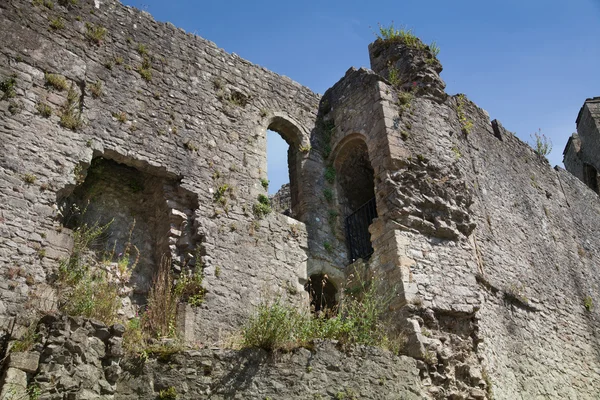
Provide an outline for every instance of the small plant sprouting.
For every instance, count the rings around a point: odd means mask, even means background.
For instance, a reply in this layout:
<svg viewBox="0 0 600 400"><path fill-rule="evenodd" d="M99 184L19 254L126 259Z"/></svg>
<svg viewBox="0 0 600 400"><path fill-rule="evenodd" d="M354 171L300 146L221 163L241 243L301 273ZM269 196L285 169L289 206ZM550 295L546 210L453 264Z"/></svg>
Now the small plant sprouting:
<svg viewBox="0 0 600 400"><path fill-rule="evenodd" d="M127 115L125 112L121 111L122 112L116 112L111 115L116 119L116 120L122 124L126 123L127 121Z"/></svg>
<svg viewBox="0 0 600 400"><path fill-rule="evenodd" d="M228 184L224 184L220 186L219 186L216 191L213 197L214 202L218 203L224 206L227 204L228 199L226 195L231 193L232 189Z"/></svg>
<svg viewBox="0 0 600 400"><path fill-rule="evenodd" d="M55 31L59 30L64 29L65 25L64 26L64 21L61 17L57 17L50 20L50 26L51 30Z"/></svg>
<svg viewBox="0 0 600 400"><path fill-rule="evenodd" d="M151 61L149 57L145 56L143 60L141 65L137 67L137 71L144 80L148 82L152 81Z"/></svg>
<svg viewBox="0 0 600 400"><path fill-rule="evenodd" d="M85 35L88 40L92 43L98 45L102 44L105 39L107 32L106 28L98 25L95 25L88 23L85 24L86 31Z"/></svg>
<svg viewBox="0 0 600 400"><path fill-rule="evenodd" d="M80 128L83 124L81 117L81 113L79 109L78 93L73 84L71 84L67 94L67 101L63 104L60 118L60 122L61 126L74 131Z"/></svg>
<svg viewBox="0 0 600 400"><path fill-rule="evenodd" d="M185 147L190 151L194 152L198 151L199 147L193 142L190 140L186 142L185 143Z"/></svg>
<svg viewBox="0 0 600 400"><path fill-rule="evenodd" d="M23 181L28 184L34 184L37 178L36 176L30 173L27 173L22 176Z"/></svg>
<svg viewBox="0 0 600 400"><path fill-rule="evenodd" d="M421 50L425 50L428 48L434 56L438 56L440 49L439 47L434 40L428 47L418 37L413 34L411 30L404 27L396 29L393 22L387 27L378 24L379 32L375 34L379 40L394 43L401 43L410 48Z"/></svg>
<svg viewBox="0 0 600 400"><path fill-rule="evenodd" d="M587 295L586 295L584 299L584 305L585 309L589 312L591 312L593 308L593 300L591 296Z"/></svg>
<svg viewBox="0 0 600 400"><path fill-rule="evenodd" d="M326 167L324 175L325 179L328 183L332 184L335 182L336 174L335 168L333 166L330 166Z"/></svg>
<svg viewBox="0 0 600 400"><path fill-rule="evenodd" d="M550 139L546 137L546 135L541 133L541 129L537 129L539 130L530 136L534 142L533 146L536 153L541 157L545 157L551 153L553 145Z"/></svg>
<svg viewBox="0 0 600 400"><path fill-rule="evenodd" d="M3 93L2 97L0 97L0 100L5 100L16 97L16 90L15 92L16 81L15 76L11 76L0 83L0 89Z"/></svg>
<svg viewBox="0 0 600 400"><path fill-rule="evenodd" d="M458 119L459 117L459 122L461 126L461 130L464 135L468 135L471 131L473 126L473 122L469 119L467 119L464 111L464 107L466 100L466 96L463 94L459 94L457 98L457 110L456 108Z"/></svg>
<svg viewBox="0 0 600 400"><path fill-rule="evenodd" d="M148 53L147 49L145 45L140 43L139 45L138 43L137 50L138 54L141 54L139 55L144 56L148 54Z"/></svg>
<svg viewBox="0 0 600 400"><path fill-rule="evenodd" d="M440 48L434 40L429 46L430 49L432 53L435 57L437 57L440 51Z"/></svg>
<svg viewBox="0 0 600 400"><path fill-rule="evenodd" d="M325 242L324 241L323 246L326 251L331 253L333 251L333 247L330 242Z"/></svg>
<svg viewBox="0 0 600 400"><path fill-rule="evenodd" d="M253 212L256 218L260 219L268 215L272 211L270 203L270 199L266 195L262 194L258 194L258 203L256 203L253 207Z"/></svg>
<svg viewBox="0 0 600 400"><path fill-rule="evenodd" d="M331 203L333 199L333 193L332 189L328 188L325 188L323 191L323 195L325 199L328 203Z"/></svg>
<svg viewBox="0 0 600 400"><path fill-rule="evenodd" d="M398 92L398 105L400 109L400 116L410 109L411 108L414 95L411 91L402 90Z"/></svg>
<svg viewBox="0 0 600 400"><path fill-rule="evenodd" d="M299 151L303 153L307 153L310 152L311 148L312 148L310 144L305 146L301 145L299 148Z"/></svg>
<svg viewBox="0 0 600 400"><path fill-rule="evenodd" d="M41 102L37 104L36 108L38 112L41 116L45 118L49 118L52 114L52 109L50 105L44 102Z"/></svg>
<svg viewBox="0 0 600 400"><path fill-rule="evenodd" d="M398 69L390 65L388 69L388 79L391 85L397 88L401 86L402 82L400 78Z"/></svg>
<svg viewBox="0 0 600 400"><path fill-rule="evenodd" d="M167 388L159 391L158 398L160 400L175 400L179 397L175 388L171 386Z"/></svg>
<svg viewBox="0 0 600 400"><path fill-rule="evenodd" d="M63 91L68 89L68 84L65 78L62 75L47 73L46 72L45 77L46 86L53 88L59 91Z"/></svg>
<svg viewBox="0 0 600 400"><path fill-rule="evenodd" d="M260 180L262 187L266 190L268 190L269 184L269 180L265 178L261 178Z"/></svg>
<svg viewBox="0 0 600 400"><path fill-rule="evenodd" d="M460 159L462 156L462 155L459 148L457 146L453 146L451 149L454 154L456 159Z"/></svg>
<svg viewBox="0 0 600 400"><path fill-rule="evenodd" d="M100 80L96 80L96 82L90 85L90 89L93 98L98 98L102 96L103 92L102 86L102 82Z"/></svg>

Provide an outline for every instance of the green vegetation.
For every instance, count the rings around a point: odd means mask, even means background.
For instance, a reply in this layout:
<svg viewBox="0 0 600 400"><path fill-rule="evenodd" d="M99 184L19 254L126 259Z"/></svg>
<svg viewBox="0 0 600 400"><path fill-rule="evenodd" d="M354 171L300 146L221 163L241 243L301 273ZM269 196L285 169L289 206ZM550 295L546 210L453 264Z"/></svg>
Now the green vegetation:
<svg viewBox="0 0 600 400"><path fill-rule="evenodd" d="M232 188L227 184L221 184L217 189L214 194L213 199L215 202L220 204L223 206L227 205L228 199L228 194L231 194Z"/></svg>
<svg viewBox="0 0 600 400"><path fill-rule="evenodd" d="M328 242L324 242L323 246L326 251L331 253L333 250L333 246Z"/></svg>
<svg viewBox="0 0 600 400"><path fill-rule="evenodd" d="M27 386L26 391L27 395L29 399L30 400L38 400L41 395L42 394L41 389L38 384L34 383L31 383Z"/></svg>
<svg viewBox="0 0 600 400"><path fill-rule="evenodd" d="M258 203L254 204L253 208L253 212L255 216L255 217L259 219L264 217L271 213L272 209L271 210L270 200L267 196L263 194L259 194L258 197Z"/></svg>
<svg viewBox="0 0 600 400"><path fill-rule="evenodd" d="M310 347L316 339L324 338L338 340L342 346L360 344L383 347L398 353L403 346L405 340L402 335L390 336L388 325L383 316L394 295L383 295L379 293L374 281L366 282L359 278L355 278L356 282L350 282L352 294L346 294L342 299L338 309L320 313L318 317L314 317L308 313L299 311L292 307L284 304L279 300L272 302L264 302L259 305L255 313L242 329L243 345L247 347L259 347L270 351L281 350L288 350L298 347Z"/></svg>
<svg viewBox="0 0 600 400"><path fill-rule="evenodd" d="M96 82L90 85L90 92L92 93L92 97L94 98L98 98L102 96L103 92L102 86L102 82L100 80L96 80Z"/></svg>
<svg viewBox="0 0 600 400"><path fill-rule="evenodd" d="M178 301L183 301L193 306L199 306L204 302L205 290L202 286L203 280L203 273L198 269L194 274L190 271L181 273L174 288L174 293Z"/></svg>
<svg viewBox="0 0 600 400"><path fill-rule="evenodd" d="M184 144L187 149L194 152L199 150L199 148L193 141L189 140L190 141L185 142L185 144Z"/></svg>
<svg viewBox="0 0 600 400"><path fill-rule="evenodd" d="M539 131L531 135L531 137L534 141L534 145L532 146L537 154L541 157L545 157L551 153L552 149L552 144L551 140L546 137L545 134L541 134L541 129L537 130Z"/></svg>
<svg viewBox="0 0 600 400"><path fill-rule="evenodd" d="M454 154L456 159L460 159L462 156L462 155L459 148L457 146L453 146L451 149Z"/></svg>
<svg viewBox="0 0 600 400"><path fill-rule="evenodd" d="M126 123L127 121L127 115L125 112L121 111L120 112L116 112L111 115L116 119L116 120L122 124Z"/></svg>
<svg viewBox="0 0 600 400"><path fill-rule="evenodd" d="M67 94L67 100L63 105L61 110L60 119L60 125L66 128L74 131L80 128L83 124L81 116L81 112L79 109L79 94L72 83Z"/></svg>
<svg viewBox="0 0 600 400"><path fill-rule="evenodd" d="M459 94L457 97L457 110L456 108L458 118L461 126L461 130L463 134L468 135L471 131L473 126L473 122L469 119L467 119L464 110L466 100L466 96L463 94Z"/></svg>
<svg viewBox="0 0 600 400"><path fill-rule="evenodd" d="M74 243L72 253L68 260L62 262L59 268L59 285L61 297L59 307L64 312L71 315L79 315L89 318L97 319L107 324L113 324L116 320L116 314L120 304L118 292L119 287L108 275L106 271L90 267L94 261L90 248L93 243L105 234L112 221L104 225L93 224L89 227L86 223L74 230L73 237ZM129 260L128 256L130 243L124 252L127 265ZM121 259L119 263L125 263Z"/></svg>
<svg viewBox="0 0 600 400"><path fill-rule="evenodd" d="M59 91L63 91L67 89L68 88L68 84L66 80L62 75L46 73L45 76L45 80L47 88L48 87L53 88Z"/></svg>
<svg viewBox="0 0 600 400"><path fill-rule="evenodd" d="M149 57L144 57L141 65L138 66L136 70L144 80L148 82L152 81L151 61Z"/></svg>
<svg viewBox="0 0 600 400"><path fill-rule="evenodd" d="M37 104L36 108L38 112L41 116L45 118L49 118L52 114L52 109L50 105L44 102L41 102Z"/></svg>
<svg viewBox="0 0 600 400"><path fill-rule="evenodd" d="M100 45L105 39L107 32L106 28L99 25L94 25L86 22L85 27L86 29L85 36L92 44Z"/></svg>
<svg viewBox="0 0 600 400"><path fill-rule="evenodd" d="M398 104L400 111L400 116L401 116L407 111L411 109L413 98L414 100L414 95L411 91L400 90L397 95L398 97Z"/></svg>
<svg viewBox="0 0 600 400"><path fill-rule="evenodd" d="M269 180L265 178L261 178L260 180L262 187L266 190L268 190L269 184Z"/></svg>
<svg viewBox="0 0 600 400"><path fill-rule="evenodd" d="M323 195L325 199L328 203L331 203L333 199L333 193L332 189L328 188L325 188L323 191Z"/></svg>
<svg viewBox="0 0 600 400"><path fill-rule="evenodd" d="M310 144L309 145L303 146L302 145L299 147L299 151L303 153L308 153L311 149L312 148Z"/></svg>
<svg viewBox="0 0 600 400"><path fill-rule="evenodd" d="M61 17L57 17L50 20L50 29L54 31L64 29L65 25L64 26L64 21Z"/></svg>
<svg viewBox="0 0 600 400"><path fill-rule="evenodd" d="M591 312L593 308L593 300L591 296L587 295L586 295L584 299L584 306L587 311Z"/></svg>
<svg viewBox="0 0 600 400"><path fill-rule="evenodd" d="M166 389L160 390L158 397L159 400L176 400L178 396L176 389L171 386Z"/></svg>
<svg viewBox="0 0 600 400"><path fill-rule="evenodd" d="M37 178L36 176L30 173L27 173L22 176L23 181L26 183L31 184L35 183L35 182Z"/></svg>
<svg viewBox="0 0 600 400"><path fill-rule="evenodd" d="M12 114L17 114L21 112L23 108L23 103L20 101L16 101L13 100L9 101L8 111Z"/></svg>
<svg viewBox="0 0 600 400"><path fill-rule="evenodd" d="M335 182L336 175L336 171L334 167L332 166L327 166L324 173L325 180L329 183L332 184Z"/></svg>
<svg viewBox="0 0 600 400"><path fill-rule="evenodd" d="M413 34L411 30L403 27L399 29L395 29L393 22L387 27L378 24L379 32L375 33L378 39L386 42L395 43L400 43L408 47L418 50L424 50L429 49L434 57L438 55L440 50L439 46L434 41L428 46L421 41L418 37Z"/></svg>
<svg viewBox="0 0 600 400"><path fill-rule="evenodd" d="M0 83L0 89L3 93L2 97L0 97L0 100L5 100L16 97L16 93L15 88L16 84L16 80L14 76L11 76Z"/></svg>
<svg viewBox="0 0 600 400"><path fill-rule="evenodd" d="M140 43L139 45L138 43L137 50L138 54L141 54L139 55L144 56L148 54L148 53L147 49L145 45Z"/></svg>
<svg viewBox="0 0 600 400"><path fill-rule="evenodd" d="M391 85L399 89L402 83L402 82L400 78L398 69L390 65L388 68L388 79Z"/></svg>
<svg viewBox="0 0 600 400"><path fill-rule="evenodd" d="M14 342L11 348L11 352L25 352L30 350L36 342L39 336L37 333L37 323L31 323L24 333L20 339Z"/></svg>

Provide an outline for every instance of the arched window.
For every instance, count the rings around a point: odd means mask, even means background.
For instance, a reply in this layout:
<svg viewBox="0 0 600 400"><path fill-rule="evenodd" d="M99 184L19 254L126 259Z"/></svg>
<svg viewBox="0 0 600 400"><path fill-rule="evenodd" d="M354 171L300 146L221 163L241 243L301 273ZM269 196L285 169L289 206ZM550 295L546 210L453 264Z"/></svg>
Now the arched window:
<svg viewBox="0 0 600 400"><path fill-rule="evenodd" d="M289 215L294 218L298 218L299 192L299 175L301 158L299 155L299 150L302 143L303 135L299 128L287 118L281 116L275 115L270 120L266 130L278 133L284 141L288 144L287 155L287 165L289 176L289 207L284 204L279 207L276 204L276 209ZM272 188L276 191L280 188ZM283 212L288 209L290 212ZM284 198L287 196L284 194Z"/></svg>
<svg viewBox="0 0 600 400"><path fill-rule="evenodd" d="M353 262L360 258L367 259L373 252L370 236L368 229L373 220L377 217L374 182L374 171L370 162L366 143L359 137L354 137L342 144L336 154L335 163L336 175L340 194L339 199L344 218L344 225L350 261Z"/></svg>

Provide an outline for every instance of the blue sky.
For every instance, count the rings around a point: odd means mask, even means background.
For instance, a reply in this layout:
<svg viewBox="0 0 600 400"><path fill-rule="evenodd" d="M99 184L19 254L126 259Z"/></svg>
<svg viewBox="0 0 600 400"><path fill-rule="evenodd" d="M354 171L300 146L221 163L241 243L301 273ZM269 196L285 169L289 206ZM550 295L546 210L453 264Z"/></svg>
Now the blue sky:
<svg viewBox="0 0 600 400"><path fill-rule="evenodd" d="M531 142L530 136L539 129L552 140L554 146L549 158L551 165L562 165L562 151L569 135L574 132L577 113L586 98L600 95L600 0L509 0L499 1L443 0L323 1L309 0L293 2L265 0L246 1L152 0L123 0L124 4L131 5L149 12L159 21L167 21L214 42L220 47L280 74L285 75L319 93L323 93L343 76L349 67L369 66L367 45L374 40L378 22L385 26L393 21L396 26L406 26L426 42L436 41L441 49L438 57L444 66L441 76L446 81L448 94L463 93L523 140ZM275 161L273 155L282 152L283 141L269 140L268 152L270 191L276 190L287 177L287 163L284 156Z"/></svg>

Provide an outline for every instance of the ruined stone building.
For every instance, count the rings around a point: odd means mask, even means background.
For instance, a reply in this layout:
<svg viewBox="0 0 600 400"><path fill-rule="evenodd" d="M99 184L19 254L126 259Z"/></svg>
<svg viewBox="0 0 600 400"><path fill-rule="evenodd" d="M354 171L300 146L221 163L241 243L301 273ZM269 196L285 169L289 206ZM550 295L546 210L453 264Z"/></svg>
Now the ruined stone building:
<svg viewBox="0 0 600 400"><path fill-rule="evenodd" d="M600 201L598 197L600 99L587 99L577 117L578 133L570 138L565 149L565 169L554 167L463 95L448 95L439 74L443 68L428 46L378 40L369 46L371 69L351 69L321 97L301 85L222 50L210 42L114 1L8 0L0 2L0 322L6 356L8 344L31 336L34 344L27 352L12 351L2 362L2 398L77 399L164 399L171 386L184 399L351 399L551 399L600 399L599 270ZM225 344L264 299L278 299L299 309L308 309L310 300L305 286L311 277L327 280L327 303L338 302L349 270L364 264L393 296L388 312L408 342L402 355L364 346L345 353L326 340L313 347L275 356L260 350L230 350ZM113 255L104 265L129 278L121 294L120 319L135 318L153 287L153 278L165 258L176 278L194 271L202 274L203 303L179 303L176 329L189 348L166 361L150 357L142 367L125 357L121 345L123 327L58 314L56 280L82 239L76 228L83 225L99 229L90 244ZM277 131L289 145L289 215L266 210L266 130Z"/></svg>

